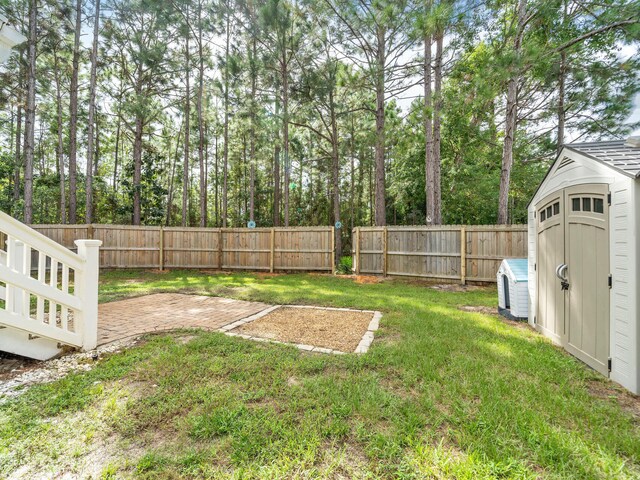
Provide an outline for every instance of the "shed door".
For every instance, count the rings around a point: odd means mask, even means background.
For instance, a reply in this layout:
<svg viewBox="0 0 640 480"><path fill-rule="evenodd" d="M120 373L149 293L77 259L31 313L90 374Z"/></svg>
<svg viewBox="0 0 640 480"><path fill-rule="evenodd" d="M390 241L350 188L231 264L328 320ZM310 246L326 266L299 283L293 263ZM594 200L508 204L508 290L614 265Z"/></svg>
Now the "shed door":
<svg viewBox="0 0 640 480"><path fill-rule="evenodd" d="M566 188L545 198L536 205L536 215L538 238L536 267L537 273L537 305L536 322L537 328L563 346L571 353L601 373L608 375L609 339L609 289L608 285L609 265L608 205L607 200L608 186L601 184L586 184ZM568 290L562 290L561 280L556 276L558 265L567 265L564 275L568 281Z"/></svg>
<svg viewBox="0 0 640 480"><path fill-rule="evenodd" d="M610 293L608 284L609 268L609 251L607 185L580 185L565 189L565 252L569 289L566 294L566 314L567 318L566 349L602 374L608 374L609 341L609 302Z"/></svg>
<svg viewBox="0 0 640 480"><path fill-rule="evenodd" d="M537 235L538 235L536 268L538 281L537 293L536 325L544 334L554 339L557 343L561 343L565 332L564 317L564 296L558 279L555 274L555 270L558 265L564 263L564 203L563 192L561 191L544 198L541 202L536 205Z"/></svg>

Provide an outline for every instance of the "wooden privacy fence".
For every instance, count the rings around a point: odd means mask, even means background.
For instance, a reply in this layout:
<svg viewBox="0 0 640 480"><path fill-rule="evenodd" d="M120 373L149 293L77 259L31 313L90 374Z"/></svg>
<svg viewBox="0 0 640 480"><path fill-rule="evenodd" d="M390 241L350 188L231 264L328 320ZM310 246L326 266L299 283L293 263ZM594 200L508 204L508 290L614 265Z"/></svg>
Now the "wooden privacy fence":
<svg viewBox="0 0 640 480"><path fill-rule="evenodd" d="M430 278L453 281L496 282L496 275L500 262L505 258L527 258L527 225L514 225L512 226L460 226L358 227L353 230L353 267L356 274L362 273Z"/></svg>
<svg viewBox="0 0 640 480"><path fill-rule="evenodd" d="M106 268L191 268L261 270L270 272L299 270L308 271L333 271L335 260L334 227L256 228L231 228L227 229L211 228L133 226L116 225L33 225L34 229L70 249L75 249L74 239L97 239L102 241L100 252L100 266Z"/></svg>

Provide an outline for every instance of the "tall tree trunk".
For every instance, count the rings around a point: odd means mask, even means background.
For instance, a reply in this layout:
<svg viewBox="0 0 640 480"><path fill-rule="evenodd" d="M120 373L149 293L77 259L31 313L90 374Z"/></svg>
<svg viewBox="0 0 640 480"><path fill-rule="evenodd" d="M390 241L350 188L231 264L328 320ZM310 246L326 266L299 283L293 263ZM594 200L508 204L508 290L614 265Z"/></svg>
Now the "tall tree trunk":
<svg viewBox="0 0 640 480"><path fill-rule="evenodd" d="M14 204L17 204L20 198L20 173L23 161L22 160L22 125L23 99L23 86L22 51L21 56L19 78L19 85L17 91L17 116L16 125L15 148L14 184L13 187L13 198Z"/></svg>
<svg viewBox="0 0 640 480"><path fill-rule="evenodd" d="M247 144L246 133L243 133L242 140L242 159L243 157L242 168L243 172L242 179L243 195L242 195L244 202L244 211L243 213L240 208L238 217L239 224L242 224L243 217L245 216L248 211L248 199L247 176ZM239 205L243 203L239 201Z"/></svg>
<svg viewBox="0 0 640 480"><path fill-rule="evenodd" d="M426 202L426 221L427 225L433 225L435 217L435 174L433 144L433 125L432 118L433 114L432 81L432 37L429 33L424 40L424 96L425 116L424 120L425 138L425 174Z"/></svg>
<svg viewBox="0 0 640 480"><path fill-rule="evenodd" d="M334 222L339 222L341 219L340 200L339 181L340 169L338 143L338 138L337 121L334 102L333 91L329 91L329 103L331 119L331 133L332 155L332 187L333 209ZM339 265L342 252L342 238L341 229L335 228L335 266Z"/></svg>
<svg viewBox="0 0 640 480"><path fill-rule="evenodd" d="M77 134L78 112L78 85L80 44L82 5L82 0L77 0L75 8L76 17L75 26L74 43L72 61L72 73L70 89L70 118L69 141L69 220L71 224L77 223Z"/></svg>
<svg viewBox="0 0 640 480"><path fill-rule="evenodd" d="M255 222L255 176L256 154L256 106L257 84L257 75L255 62L257 57L257 42L254 34L252 37L252 64L250 65L251 71L251 109L250 118L251 122L250 129L250 160L251 164L250 169L250 220Z"/></svg>
<svg viewBox="0 0 640 480"><path fill-rule="evenodd" d="M27 83L27 99L25 123L25 173L24 177L25 181L24 194L25 205L24 216L24 223L31 224L33 220L33 169L35 138L35 112L36 106L35 102L36 92L36 55L37 33L37 0L30 0L29 7L28 60Z"/></svg>
<svg viewBox="0 0 640 480"><path fill-rule="evenodd" d="M375 226L386 226L385 169L385 64L386 57L385 52L385 31L383 27L379 25L377 33L377 41L376 104L376 128L375 151Z"/></svg>
<svg viewBox="0 0 640 480"><path fill-rule="evenodd" d="M511 75L508 82L506 103L505 120L505 133L504 137L500 183L498 218L497 224L506 224L509 222L508 205L510 182L510 178L513 162L513 149L517 124L517 100L518 86L521 76L520 70L516 60L511 68ZM517 58L520 54L522 38L524 32L526 16L526 0L518 0L517 9L517 29L514 40L513 50Z"/></svg>
<svg viewBox="0 0 640 480"><path fill-rule="evenodd" d="M276 133L273 164L273 179L274 183L273 204L273 222L274 226L280 226L280 195L281 191L280 178L280 154L281 150L280 141L280 132L278 127ZM277 119L280 113L279 90L279 85L276 85L275 104L275 116Z"/></svg>
<svg viewBox="0 0 640 480"><path fill-rule="evenodd" d="M58 61L57 51L54 51L54 65L55 71L54 76L56 84L57 121L57 143L56 150L59 175L60 203L60 219L62 224L65 224L67 220L66 213L65 177L64 151L63 138L63 116L60 71Z"/></svg>
<svg viewBox="0 0 640 480"><path fill-rule="evenodd" d="M117 115L116 137L115 142L114 163L113 178L113 189L114 195L117 191L117 176L119 155L121 139L120 140L121 124L122 120L121 111L122 101L124 93L123 90L123 84L121 80L118 85L120 85L119 90L117 112L116 117ZM124 78L124 65L122 65L121 74L120 78Z"/></svg>
<svg viewBox="0 0 640 480"><path fill-rule="evenodd" d="M215 188L214 193L215 215L215 225L220 227L220 215L219 192L219 156L218 137L218 133L216 128L214 139L214 157L215 155L214 164L214 186Z"/></svg>
<svg viewBox="0 0 640 480"><path fill-rule="evenodd" d="M183 227L188 225L189 215L189 207L188 203L189 193L189 176L190 172L189 168L190 146L190 104L191 100L190 83L190 63L189 40L190 31L187 31L185 42L185 82L186 86L185 95L185 109L184 113L185 117L184 157L183 166L183 180L182 203L182 221L181 223Z"/></svg>
<svg viewBox="0 0 640 480"><path fill-rule="evenodd" d="M558 109L557 111L558 115L557 138L557 154L559 155L564 143L566 118L565 101L566 64L566 53L563 49L561 53L561 58L559 71L558 88Z"/></svg>
<svg viewBox="0 0 640 480"><path fill-rule="evenodd" d="M288 65L285 58L283 59L281 68L282 70L282 89L283 111L283 138L284 160L284 219L285 227L289 227L289 211L290 181L291 165L289 149L289 80ZM283 52L283 57L287 54Z"/></svg>
<svg viewBox="0 0 640 480"><path fill-rule="evenodd" d="M433 224L438 225L442 224L441 213L441 120L442 98L442 65L443 45L444 31L440 31L436 36L436 54L434 70L434 98L433 121L433 176L434 198L434 211Z"/></svg>
<svg viewBox="0 0 640 480"><path fill-rule="evenodd" d="M120 139L121 123L121 119L118 111L118 117L116 129L116 138L114 152L114 159L113 182L113 187L114 195L117 191L117 177L119 156L120 146Z"/></svg>
<svg viewBox="0 0 640 480"><path fill-rule="evenodd" d="M169 183L168 197L167 204L166 222L166 226L170 225L171 212L173 204L173 197L174 187L175 175L177 160L179 157L179 152L180 138L182 134L182 130L183 126L181 122L180 127L176 141L176 146L172 164L171 173L171 177Z"/></svg>
<svg viewBox="0 0 640 480"><path fill-rule="evenodd" d="M363 217L364 191L364 153L361 147L358 153L358 179L356 215L355 222L359 227L362 222Z"/></svg>
<svg viewBox="0 0 640 480"><path fill-rule="evenodd" d="M355 131L354 126L353 115L351 118L351 122L350 161L350 200L349 204L350 216L350 231L355 227L355 160L356 153L355 152Z"/></svg>
<svg viewBox="0 0 640 480"><path fill-rule="evenodd" d="M255 215L254 208L255 210L255 164L251 161L250 168L250 192L249 211L250 221L254 221Z"/></svg>
<svg viewBox="0 0 640 480"><path fill-rule="evenodd" d="M135 127L133 151L134 168L133 181L134 200L133 203L133 225L141 225L141 173L142 151L143 121L138 115L135 122Z"/></svg>
<svg viewBox="0 0 640 480"><path fill-rule="evenodd" d="M273 207L274 220L273 222L274 226L280 226L280 155L281 149L278 138L274 149L273 168L274 184Z"/></svg>
<svg viewBox="0 0 640 480"><path fill-rule="evenodd" d="M100 117L99 112L100 111L96 110L95 115L95 142L93 166L93 174L94 178L98 177L99 173L99 163L101 158L100 151Z"/></svg>
<svg viewBox="0 0 640 480"><path fill-rule="evenodd" d="M223 133L224 137L223 156L223 173L222 214L222 224L223 228L227 228L228 192L228 148L229 138L228 134L229 112L229 71L228 67L230 48L230 25L229 14L227 14L226 25L225 67L224 68L224 122Z"/></svg>
<svg viewBox="0 0 640 480"><path fill-rule="evenodd" d="M93 180L94 158L94 127L96 104L95 106L96 90L97 63L99 28L100 0L95 0L95 11L93 39L91 58L90 85L89 99L88 122L87 160L85 186L85 221L87 224L92 223L93 217Z"/></svg>
<svg viewBox="0 0 640 480"><path fill-rule="evenodd" d="M202 24L202 0L198 1L198 47L199 69L197 105L198 125L199 140L198 141L198 152L200 172L200 227L206 227L208 218L207 203L207 180L204 153L205 136L204 131L203 106L204 74L204 65L203 42L202 33L203 29Z"/></svg>

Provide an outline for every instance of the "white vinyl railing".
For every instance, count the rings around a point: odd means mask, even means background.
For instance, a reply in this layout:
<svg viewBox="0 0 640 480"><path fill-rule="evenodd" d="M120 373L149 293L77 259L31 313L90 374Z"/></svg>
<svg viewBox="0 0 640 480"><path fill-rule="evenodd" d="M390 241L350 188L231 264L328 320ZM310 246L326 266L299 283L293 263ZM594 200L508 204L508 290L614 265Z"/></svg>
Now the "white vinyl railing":
<svg viewBox="0 0 640 480"><path fill-rule="evenodd" d="M0 327L10 327L27 332L31 337L41 337L89 350L96 347L97 339L99 252L100 240L75 240L79 253L73 252L4 213L0 213L0 274Z"/></svg>

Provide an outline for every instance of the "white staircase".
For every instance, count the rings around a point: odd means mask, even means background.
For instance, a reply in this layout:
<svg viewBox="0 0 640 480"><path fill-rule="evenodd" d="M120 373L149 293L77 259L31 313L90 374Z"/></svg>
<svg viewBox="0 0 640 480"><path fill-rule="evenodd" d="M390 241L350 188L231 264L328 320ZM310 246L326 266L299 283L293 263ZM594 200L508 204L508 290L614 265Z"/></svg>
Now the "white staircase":
<svg viewBox="0 0 640 480"><path fill-rule="evenodd" d="M95 349L97 342L99 251L101 240L76 240L77 254L50 239L4 213L0 211L0 350L42 360L50 358L58 354L63 346L67 345L88 350Z"/></svg>

